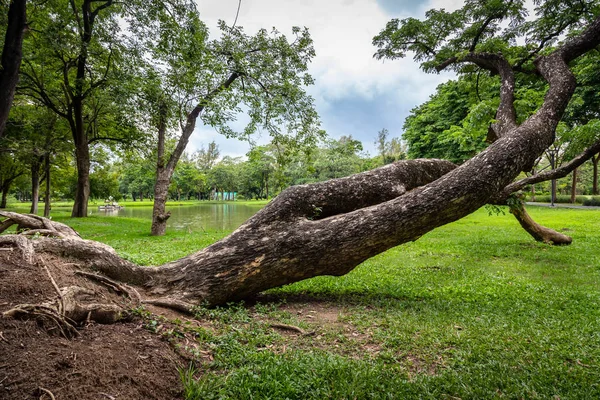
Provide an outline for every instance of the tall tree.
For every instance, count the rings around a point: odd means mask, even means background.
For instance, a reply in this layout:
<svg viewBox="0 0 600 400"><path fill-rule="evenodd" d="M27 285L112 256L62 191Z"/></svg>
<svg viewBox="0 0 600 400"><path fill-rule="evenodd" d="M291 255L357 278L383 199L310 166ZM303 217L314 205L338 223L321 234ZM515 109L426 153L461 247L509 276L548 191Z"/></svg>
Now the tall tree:
<svg viewBox="0 0 600 400"><path fill-rule="evenodd" d="M294 146L313 143L323 133L318 129L319 121L311 99L302 87L313 82L307 71L307 65L315 54L307 29L293 28L294 41L290 41L280 32L261 29L255 35L247 35L240 26L227 26L223 20L219 22L221 37L215 40L209 40L207 27L200 21L195 2L186 0L168 3L157 2L130 21L136 48L154 62L145 67L149 78L147 110L155 115L154 126L158 133L157 178L155 186L152 235L164 235L168 216L165 206L169 185L176 166L186 147L199 119L228 137L248 138L261 127L272 136L275 143ZM250 120L242 132L234 132L229 125L242 111L243 105ZM163 146L169 134L169 127L179 127L170 134L178 136L175 148L168 154Z"/></svg>
<svg viewBox="0 0 600 400"><path fill-rule="evenodd" d="M126 96L120 90L127 85L126 69L116 68L128 57L122 57L122 50L119 20L121 13L121 4L108 0L54 0L41 3L36 11L35 32L26 43L24 66L22 70L23 80L21 91L50 109L67 122L73 139L77 170L77 183L72 217L86 217L90 191L90 146L99 141L127 141L133 131L128 118L122 115L126 109Z"/></svg>
<svg viewBox="0 0 600 400"><path fill-rule="evenodd" d="M199 169L203 171L207 171L211 169L216 163L220 155L220 151L218 146L215 141L211 141L206 148L204 146L194 154L194 158Z"/></svg>

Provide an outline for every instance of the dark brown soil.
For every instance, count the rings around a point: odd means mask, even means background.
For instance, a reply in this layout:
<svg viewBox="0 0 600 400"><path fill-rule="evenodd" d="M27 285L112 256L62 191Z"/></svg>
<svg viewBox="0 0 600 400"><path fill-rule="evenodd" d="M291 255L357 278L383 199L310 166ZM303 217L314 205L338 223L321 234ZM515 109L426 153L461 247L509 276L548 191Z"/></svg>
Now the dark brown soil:
<svg viewBox="0 0 600 400"><path fill-rule="evenodd" d="M134 319L128 322L105 325L92 323L79 329L79 336L71 340L62 337L56 328L33 321L24 321L0 317L0 399L51 399L50 392L57 400L76 399L182 399L182 386L177 369L186 366L186 362L177 354L169 343L142 327L142 322ZM36 304L52 301L58 297L47 273L39 264L28 265L19 260L11 251L0 251L0 313L23 303ZM46 257L43 261L60 287L74 285L90 288L98 293L97 297L109 303L123 303L124 299L74 273L76 266L65 264L59 260Z"/></svg>

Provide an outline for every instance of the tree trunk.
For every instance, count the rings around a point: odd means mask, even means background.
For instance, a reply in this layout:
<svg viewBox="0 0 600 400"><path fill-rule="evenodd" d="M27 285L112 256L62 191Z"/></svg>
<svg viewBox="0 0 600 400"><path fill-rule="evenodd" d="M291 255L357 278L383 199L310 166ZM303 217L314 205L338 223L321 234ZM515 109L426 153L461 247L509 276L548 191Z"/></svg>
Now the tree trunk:
<svg viewBox="0 0 600 400"><path fill-rule="evenodd" d="M174 172L174 165L171 163L166 163L165 147L165 143L167 124L167 116L168 110L166 104L161 103L159 109L158 131L157 154L157 160L156 181L154 191L153 216L151 230L151 236L161 236L165 234L167 221L170 216L170 212L166 212L166 203L168 195L168 190L172 176Z"/></svg>
<svg viewBox="0 0 600 400"><path fill-rule="evenodd" d="M157 180L155 186L154 195L153 216L151 230L151 235L156 236L161 236L165 234L166 230L167 221L171 214L165 211L169 184L173 172L163 169L159 169L157 172Z"/></svg>
<svg viewBox="0 0 600 400"><path fill-rule="evenodd" d="M2 196L0 202L0 209L3 209L7 207L7 199L10 188L15 179L16 179L23 174L23 172L15 171L13 170L9 175L2 180L0 180L0 188L2 192Z"/></svg>
<svg viewBox="0 0 600 400"><path fill-rule="evenodd" d="M266 197L267 201L269 198L269 190L268 179L268 175L265 181Z"/></svg>
<svg viewBox="0 0 600 400"><path fill-rule="evenodd" d="M574 49L564 49L536 60L536 66L549 85L545 100L537 112L520 125L503 131L499 138L486 149L456 169L442 161L420 160L402 161L365 173L317 184L296 186L286 190L229 236L197 253L151 270L152 293L181 302L218 304L237 299L271 288L319 275L343 275L367 259L390 248L416 239L435 228L461 218L476 210L503 190L522 171L530 170L539 156L553 143L555 130L574 91L576 82L566 63L591 46L577 43ZM600 18L582 36L591 34L596 44L600 41ZM104 273L111 274L110 268L103 268Z"/></svg>
<svg viewBox="0 0 600 400"><path fill-rule="evenodd" d="M92 11L92 0L85 0L81 6L83 25L80 25L81 42L80 46L79 53L76 59L76 75L74 93L72 96L72 120L70 120L70 124L75 145L75 152L78 178L76 191L75 202L72 213L72 217L86 217L90 190L89 174L90 164L89 139L87 135L84 119L84 101L89 95L85 86L86 80L87 62L89 49L93 34L94 22L98 11L102 8L110 6L111 2L106 2L104 6L100 6L94 11Z"/></svg>
<svg viewBox="0 0 600 400"><path fill-rule="evenodd" d="M551 205L554 206L556 201L557 189L557 183L556 179L552 179L551 182ZM553 151L551 154L550 167L552 170L556 169L556 164L555 155Z"/></svg>
<svg viewBox="0 0 600 400"><path fill-rule="evenodd" d="M51 175L50 168L50 155L48 152L45 157L45 192L44 217L49 218L50 214L51 198L51 186L50 179Z"/></svg>
<svg viewBox="0 0 600 400"><path fill-rule="evenodd" d="M90 189L89 175L90 165L90 161L89 146L85 137L80 137L75 140L76 145L76 149L77 181L75 200L71 217L86 217L87 215L88 204Z"/></svg>
<svg viewBox="0 0 600 400"><path fill-rule="evenodd" d="M38 156L34 156L31 165L32 198L32 202L30 210L30 214L37 214L38 210L40 180L39 174L41 165L41 161Z"/></svg>
<svg viewBox="0 0 600 400"><path fill-rule="evenodd" d="M570 202L573 204L577 203L576 202L576 196L577 176L577 168L573 170L572 175L571 194Z"/></svg>
<svg viewBox="0 0 600 400"><path fill-rule="evenodd" d="M15 90L19 77L19 70L22 58L22 44L24 35L26 28L26 0L13 0L9 2L8 17L3 49L1 59L2 68L0 72L0 139L3 135L14 97Z"/></svg>
<svg viewBox="0 0 600 400"><path fill-rule="evenodd" d="M593 186L592 193L593 195L597 195L599 194L598 185L598 166L600 159L600 153L599 153L594 157L592 158L593 166Z"/></svg>
<svg viewBox="0 0 600 400"><path fill-rule="evenodd" d="M208 102L217 94L226 89L239 77L239 73L233 73L226 81L206 95L194 109L188 114L186 123L179 140L175 148L171 154L167 163L166 159L164 143L165 139L167 122L167 108L165 104L161 104L159 109L158 138L157 152L158 156L157 165L157 181L155 187L155 198L153 212L153 221L151 229L151 235L164 235L166 228L166 221L170 217L170 213L165 213L165 205L172 176L179 160L184 151L195 128L196 121ZM177 195L180 196L179 190Z"/></svg>
<svg viewBox="0 0 600 400"><path fill-rule="evenodd" d="M1 187L2 193L0 201L0 209L5 209L7 206L7 200L9 188L11 186L7 185L4 185Z"/></svg>

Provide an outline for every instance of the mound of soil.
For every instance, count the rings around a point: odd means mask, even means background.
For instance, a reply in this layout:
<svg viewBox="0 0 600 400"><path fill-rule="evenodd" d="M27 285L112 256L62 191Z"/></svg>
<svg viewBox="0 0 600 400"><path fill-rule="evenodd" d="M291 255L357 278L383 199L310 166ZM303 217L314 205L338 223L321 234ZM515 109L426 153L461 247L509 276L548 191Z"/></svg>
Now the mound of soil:
<svg viewBox="0 0 600 400"><path fill-rule="evenodd" d="M72 339L67 339L60 333L60 329L49 321L19 320L0 316L0 399L57 399L182 399L182 386L177 368L186 367L186 362L167 341L143 328L142 322L132 317L129 321L108 325L90 323L78 329L79 335ZM20 304L36 304L55 301L58 296L48 274L38 261L32 264L25 263L10 250L0 248L0 314ZM123 305L126 299L76 274L77 266L56 258L46 257L42 261L59 287L78 286L93 290L103 302Z"/></svg>

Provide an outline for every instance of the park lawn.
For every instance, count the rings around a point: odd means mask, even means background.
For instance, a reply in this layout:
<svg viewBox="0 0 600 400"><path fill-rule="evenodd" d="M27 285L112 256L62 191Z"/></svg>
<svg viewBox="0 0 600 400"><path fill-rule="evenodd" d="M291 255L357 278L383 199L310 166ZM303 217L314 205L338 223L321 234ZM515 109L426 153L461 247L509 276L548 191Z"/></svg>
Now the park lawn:
<svg viewBox="0 0 600 400"><path fill-rule="evenodd" d="M221 201L193 200L182 200L180 201L174 200L167 201L167 206L181 206L201 204L215 204L230 203L229 201L225 202ZM152 207L154 203L152 199L146 199L142 201L122 200L117 202L119 205L127 207ZM23 202L13 201L7 203L7 209L22 212L28 212L31 206L31 202ZM58 201L56 202L52 202L52 210L58 210L70 213L74 203L73 201ZM235 204L265 205L269 202L266 200L236 200ZM88 208L96 208L105 204L103 200L90 200L88 204ZM43 212L44 207L44 203L40 201L39 206L40 213Z"/></svg>
<svg viewBox="0 0 600 400"><path fill-rule="evenodd" d="M228 398L233 399L281 398L300 399L391 399L410 398L433 399L480 399L484 398L569 399L600 398L600 211L528 207L536 221L573 236L572 246L554 247L534 242L510 215L490 215L484 208L464 219L435 230L415 242L399 246L369 260L344 277L320 277L269 291L255 302L231 304L222 308L196 310L200 325L179 322L182 330L194 333L198 342L185 348L197 356L196 366L181 371L188 399ZM153 266L184 255L224 237L229 232L171 232L160 238L148 236L150 221L121 218L99 217L75 219L56 217L76 228L84 237L108 243L127 259ZM153 330L161 321L150 321L148 328ZM177 334L172 329L165 336Z"/></svg>

